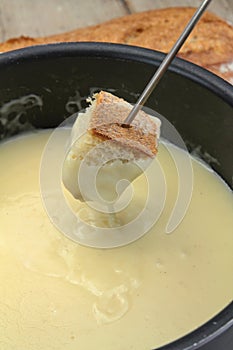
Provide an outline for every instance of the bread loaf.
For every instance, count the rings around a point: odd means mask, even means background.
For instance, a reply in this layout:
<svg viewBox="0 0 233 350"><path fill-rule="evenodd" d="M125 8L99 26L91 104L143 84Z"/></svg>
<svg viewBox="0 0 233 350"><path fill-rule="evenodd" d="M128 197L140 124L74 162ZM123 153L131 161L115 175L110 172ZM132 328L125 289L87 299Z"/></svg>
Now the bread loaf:
<svg viewBox="0 0 233 350"><path fill-rule="evenodd" d="M111 20L101 24L75 30L65 33L46 37L32 38L24 36L8 40L0 45L0 52L3 52L33 45L62 42L67 42L90 41L120 43L144 47L164 52L168 52L191 17L196 9L193 8L181 7L158 9L145 12L137 13ZM178 54L178 56L201 66L217 74L230 82L233 82L233 27L225 21L213 14L206 12L200 20L188 39Z"/></svg>

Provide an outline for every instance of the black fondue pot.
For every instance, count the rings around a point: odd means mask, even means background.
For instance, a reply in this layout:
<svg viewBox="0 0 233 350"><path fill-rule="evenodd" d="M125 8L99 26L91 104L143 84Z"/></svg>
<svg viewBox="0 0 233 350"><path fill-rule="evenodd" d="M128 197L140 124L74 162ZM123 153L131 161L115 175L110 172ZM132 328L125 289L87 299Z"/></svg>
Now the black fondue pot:
<svg viewBox="0 0 233 350"><path fill-rule="evenodd" d="M0 139L6 138L10 136L29 129L55 127L70 115L86 106L85 98L92 93L101 89L107 90L133 103L139 95L163 58L164 54L154 51L140 48L121 45L97 43L63 43L27 48L0 55ZM180 59L175 59L169 70L147 102L147 106L155 110L166 117L176 128L190 150L198 146L199 153L222 177L231 186L232 177L233 131L233 87L218 77L197 66ZM180 339L159 349L161 350L189 350L193 349L212 350L233 350L233 345L233 302L212 319L193 332Z"/></svg>

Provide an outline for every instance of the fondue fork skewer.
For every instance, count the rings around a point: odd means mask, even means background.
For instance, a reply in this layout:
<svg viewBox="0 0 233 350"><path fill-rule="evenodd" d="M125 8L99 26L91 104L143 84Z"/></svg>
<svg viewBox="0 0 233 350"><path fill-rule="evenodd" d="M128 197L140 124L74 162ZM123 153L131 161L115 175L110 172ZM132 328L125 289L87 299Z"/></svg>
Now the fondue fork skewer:
<svg viewBox="0 0 233 350"><path fill-rule="evenodd" d="M143 106L167 70L170 64L188 37L191 32L211 1L212 0L204 0L198 8L187 25L174 45L170 51L165 57L161 64L147 85L122 125L124 127L129 127L129 126Z"/></svg>

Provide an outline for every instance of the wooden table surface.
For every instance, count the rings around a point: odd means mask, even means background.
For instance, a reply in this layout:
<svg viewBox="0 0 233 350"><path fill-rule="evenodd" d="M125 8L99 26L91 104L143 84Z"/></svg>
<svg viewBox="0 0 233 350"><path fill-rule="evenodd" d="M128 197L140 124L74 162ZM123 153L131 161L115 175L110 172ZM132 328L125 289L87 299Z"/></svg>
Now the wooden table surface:
<svg viewBox="0 0 233 350"><path fill-rule="evenodd" d="M136 12L171 6L198 6L201 0L0 0L0 42L10 38L22 35L31 36L42 36L59 33L77 28L95 24L117 17ZM213 0L208 9L217 14L233 24L233 0Z"/></svg>

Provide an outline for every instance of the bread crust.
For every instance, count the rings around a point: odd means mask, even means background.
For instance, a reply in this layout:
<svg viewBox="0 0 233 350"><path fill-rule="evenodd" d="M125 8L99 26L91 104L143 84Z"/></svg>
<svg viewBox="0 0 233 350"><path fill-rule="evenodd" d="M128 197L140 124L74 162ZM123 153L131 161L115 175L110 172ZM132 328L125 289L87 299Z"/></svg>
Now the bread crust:
<svg viewBox="0 0 233 350"><path fill-rule="evenodd" d="M110 140L124 148L130 148L138 157L142 156L142 153L148 157L154 158L157 153L157 132L158 132L156 123L147 114L142 111L140 111L129 127L125 128L122 124L129 113L132 106L126 102L121 98L119 98L105 91L102 91L95 95L96 103L92 113L92 117L88 128L90 133L95 137L101 138L101 140Z"/></svg>
<svg viewBox="0 0 233 350"><path fill-rule="evenodd" d="M108 21L101 24L71 31L66 33L44 37L36 38L32 38L23 36L18 38L8 40L0 45L0 52L8 51L28 46L48 43L67 42L90 41L120 43L144 47L164 52L168 52L193 14L196 9L185 7L168 8L159 9L133 14ZM233 69L225 71L221 68L224 64L230 66L233 61L233 27L225 21L212 13L206 12L200 20L188 39L179 52L178 56L201 66L217 74L230 82L233 82Z"/></svg>

